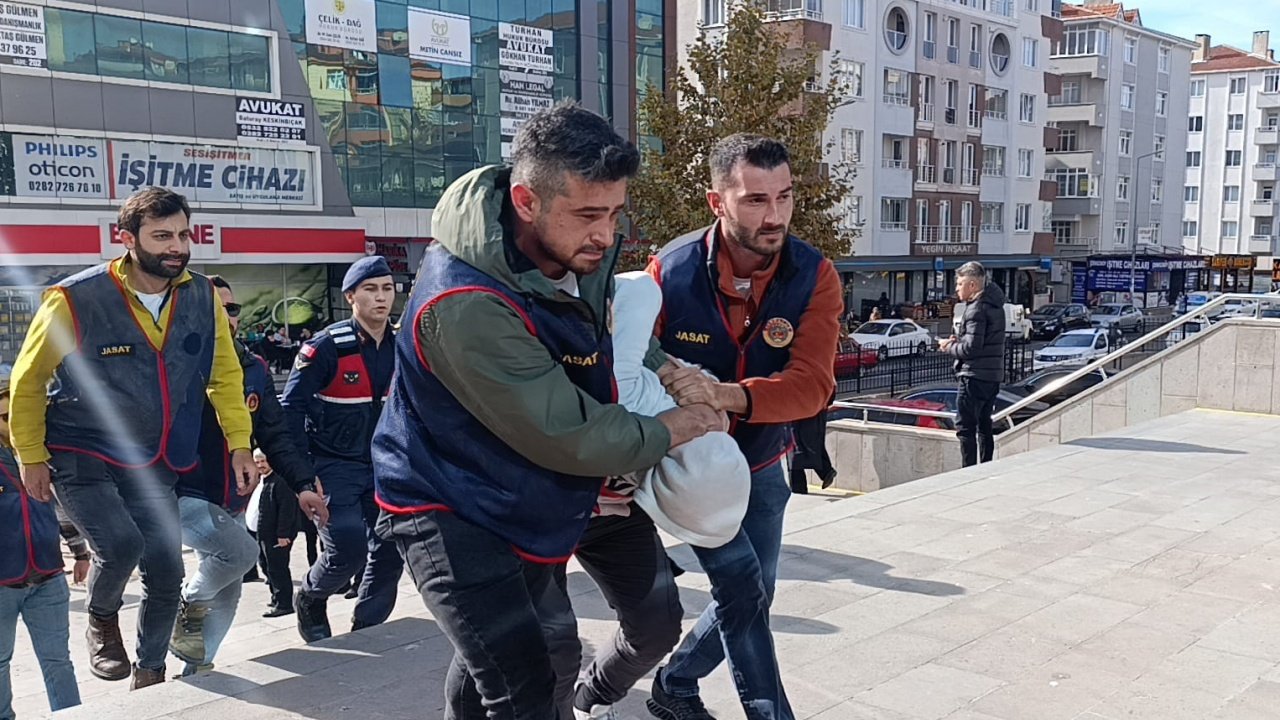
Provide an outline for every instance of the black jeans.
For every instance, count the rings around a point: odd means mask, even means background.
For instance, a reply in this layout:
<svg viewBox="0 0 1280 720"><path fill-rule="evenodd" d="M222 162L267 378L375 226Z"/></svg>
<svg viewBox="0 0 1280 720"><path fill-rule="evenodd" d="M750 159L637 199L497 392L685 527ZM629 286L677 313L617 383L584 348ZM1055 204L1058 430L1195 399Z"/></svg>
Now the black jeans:
<svg viewBox="0 0 1280 720"><path fill-rule="evenodd" d="M281 547L277 546L278 539L259 539L259 563L271 594L271 609L293 608L293 582L290 566L290 559L292 544Z"/></svg>
<svg viewBox="0 0 1280 720"><path fill-rule="evenodd" d="M992 424L994 405L1000 386L998 382L986 381L962 376L959 380L959 390L956 420L956 433L961 445L962 465L966 467L991 461L994 453L994 438Z"/></svg>
<svg viewBox="0 0 1280 720"><path fill-rule="evenodd" d="M569 603L563 592L554 590L557 565L528 562L517 556L511 545L494 534L447 511L433 511L409 515L382 514L378 526L379 534L396 545L428 609L456 650L445 682L445 720L556 720L554 700L555 678L541 619L550 612L541 603L551 600L557 611Z"/></svg>
<svg viewBox="0 0 1280 720"><path fill-rule="evenodd" d="M619 627L608 645L597 648L596 656L581 680L596 704L615 704L674 648L680 638L683 613L671 564L651 519L633 503L628 516L605 516L592 518L574 554L594 581L617 616ZM555 617L543 620L557 677L557 702L562 718L573 718L572 702L581 662L581 647L572 610L567 603ZM563 586L563 565L557 581ZM544 604L554 608L554 599Z"/></svg>

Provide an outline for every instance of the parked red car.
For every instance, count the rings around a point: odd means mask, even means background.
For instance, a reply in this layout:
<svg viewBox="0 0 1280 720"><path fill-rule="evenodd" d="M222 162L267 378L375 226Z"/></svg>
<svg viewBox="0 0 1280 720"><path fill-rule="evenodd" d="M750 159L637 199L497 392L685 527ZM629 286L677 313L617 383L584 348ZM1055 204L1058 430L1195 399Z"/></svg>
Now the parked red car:
<svg viewBox="0 0 1280 720"><path fill-rule="evenodd" d="M877 364L879 359L876 351L864 348L856 342L847 339L841 341L835 359L834 371L837 378L855 374L859 368L871 367Z"/></svg>

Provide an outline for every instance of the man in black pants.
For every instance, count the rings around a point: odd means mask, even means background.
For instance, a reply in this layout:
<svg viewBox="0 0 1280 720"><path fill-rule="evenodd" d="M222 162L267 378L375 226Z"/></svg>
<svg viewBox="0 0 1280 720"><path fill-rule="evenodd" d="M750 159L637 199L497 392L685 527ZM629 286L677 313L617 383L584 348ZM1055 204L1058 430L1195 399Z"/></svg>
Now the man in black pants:
<svg viewBox="0 0 1280 720"><path fill-rule="evenodd" d="M985 269L979 262L967 262L956 271L957 295L961 301L967 303L960 325L961 336L954 335L940 343L940 350L956 358L956 372L960 387L956 420L956 433L960 441L963 466L967 467L992 460L994 449L992 422L995 400L1003 378L1005 333L1004 293L997 285L989 283Z"/></svg>

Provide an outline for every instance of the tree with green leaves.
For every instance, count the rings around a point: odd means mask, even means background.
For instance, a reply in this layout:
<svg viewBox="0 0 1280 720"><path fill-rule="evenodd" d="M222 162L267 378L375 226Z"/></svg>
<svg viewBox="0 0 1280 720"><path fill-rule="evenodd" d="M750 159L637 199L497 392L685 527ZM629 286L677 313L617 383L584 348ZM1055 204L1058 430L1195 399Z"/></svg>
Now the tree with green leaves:
<svg viewBox="0 0 1280 720"><path fill-rule="evenodd" d="M786 38L794 23L773 22L761 0L738 0L733 5L725 28L708 33L705 29L689 48L688 67L673 68L669 74L669 96L650 84L639 107L640 132L658 140L644 146L641 173L631 186L631 216L640 232L645 256L650 245L660 245L710 222L706 194L711 179L706 159L717 140L739 131L774 137L788 146L795 185L795 207L790 230L832 258L848 256L858 231L842 220L844 203L851 190L854 171L848 163L823 163L835 141L823 139L835 109L847 102L846 80L836 72L837 59L832 56L826 80L817 79L820 51L812 46L798 49Z"/></svg>

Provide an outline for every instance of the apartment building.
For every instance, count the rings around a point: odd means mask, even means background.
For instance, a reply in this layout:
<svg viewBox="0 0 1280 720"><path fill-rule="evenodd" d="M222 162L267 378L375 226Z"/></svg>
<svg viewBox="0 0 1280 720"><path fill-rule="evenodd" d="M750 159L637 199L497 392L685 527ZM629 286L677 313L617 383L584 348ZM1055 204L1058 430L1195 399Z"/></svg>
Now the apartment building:
<svg viewBox="0 0 1280 720"><path fill-rule="evenodd" d="M1137 251L1154 257L1181 253L1182 191L1187 143L1190 67L1193 42L1143 26L1139 9L1088 0L1084 4L1063 6L1064 35L1052 50L1052 65L1061 78L1061 91L1049 98L1049 120L1057 129L1057 140L1046 161L1046 176L1057 184L1051 226L1061 257L1080 257ZM1087 268L1085 283L1077 277L1073 294L1080 300L1090 293L1128 291L1128 268L1104 273L1096 263ZM1164 271L1158 276L1139 275L1138 292L1149 279L1152 292L1167 289L1171 273Z"/></svg>
<svg viewBox="0 0 1280 720"><path fill-rule="evenodd" d="M1183 193L1182 242L1186 252L1221 257L1208 286L1230 290L1253 290L1250 280L1258 264L1257 257L1276 255L1277 181L1277 155L1280 150L1280 64L1274 58L1268 31L1255 32L1249 50L1224 45L1212 46L1209 35L1196 35L1189 84L1190 107ZM1265 275L1271 275L1271 263L1264 262ZM1258 289L1266 289L1270 284L1266 277Z"/></svg>
<svg viewBox="0 0 1280 720"><path fill-rule="evenodd" d="M1046 262L1053 249L1047 221L1053 195L1044 179L1048 91L1057 92L1056 76L1048 72L1049 52L1062 30L1056 3L1049 0L769 0L773 21L794 25L788 37L817 44L825 51L818 64L826 68L834 54L849 89L849 102L838 110L827 130L834 143L833 159L855 164L858 174L842 220L862 228L852 256L836 263L848 285L848 302L856 312L885 293L892 301L919 303L951 294L952 271L966 260L979 259L995 270L996 279L1014 298L1027 303L1045 292L1048 276ZM723 26L733 3L720 0L684 4L674 13L678 62L685 63L684 49L704 27L711 33Z"/></svg>

